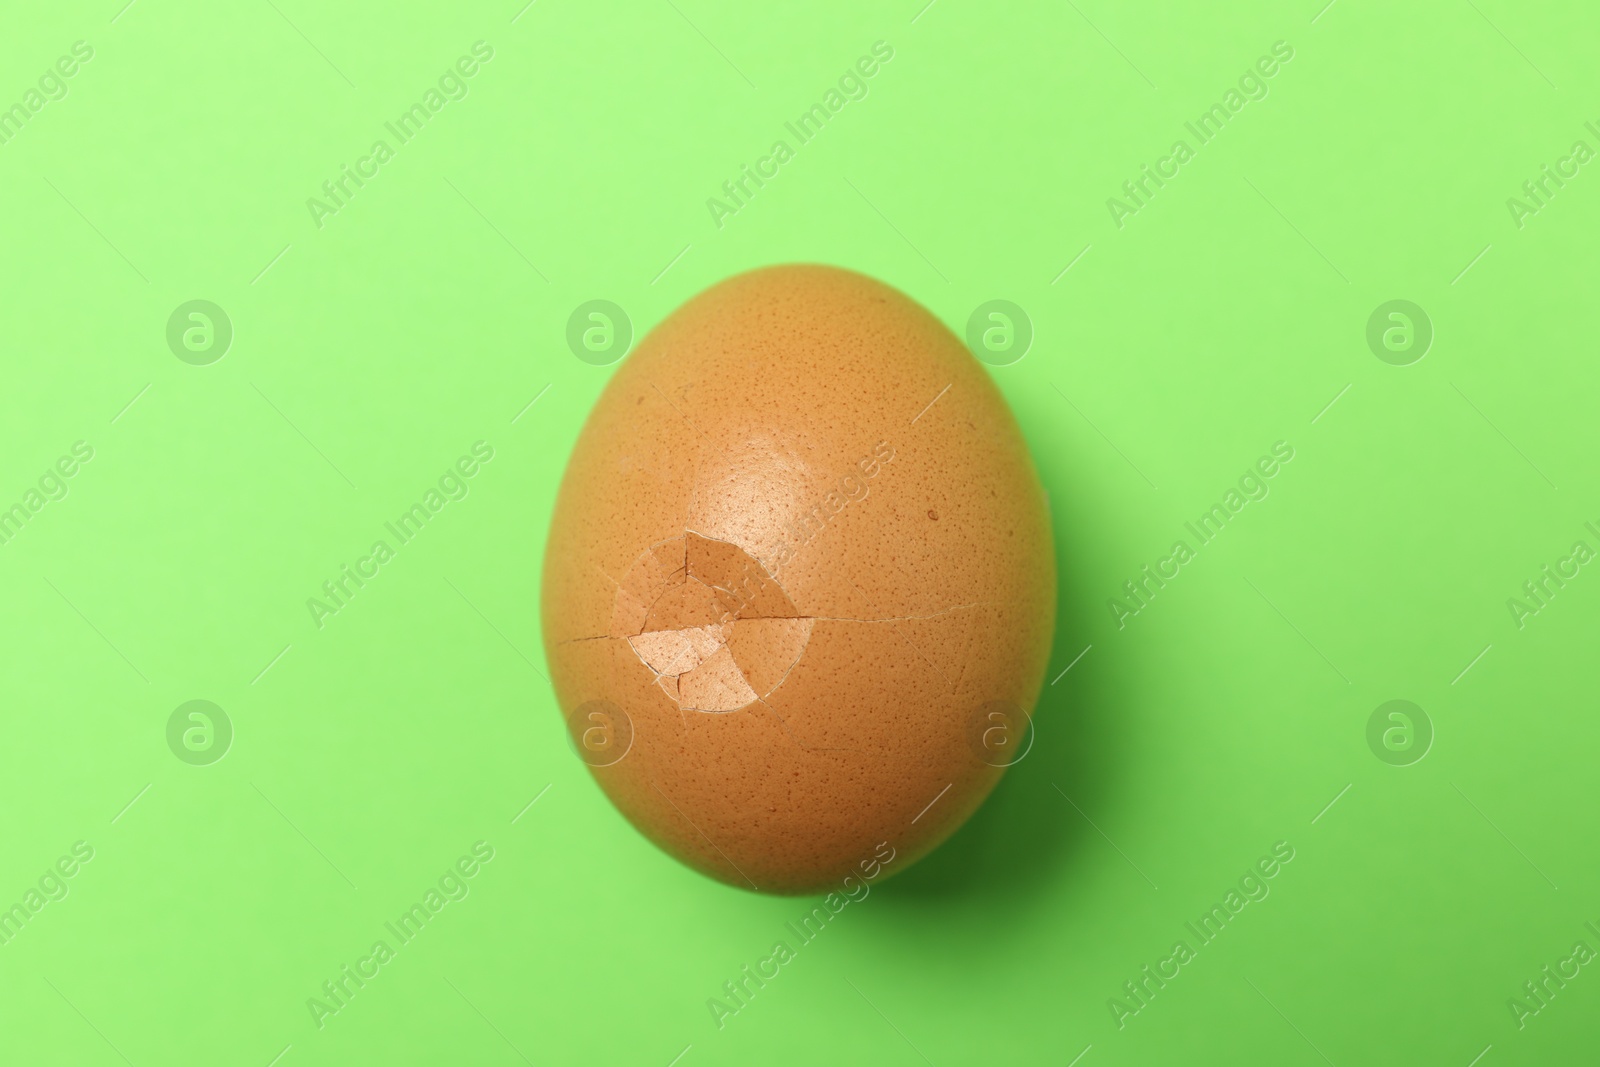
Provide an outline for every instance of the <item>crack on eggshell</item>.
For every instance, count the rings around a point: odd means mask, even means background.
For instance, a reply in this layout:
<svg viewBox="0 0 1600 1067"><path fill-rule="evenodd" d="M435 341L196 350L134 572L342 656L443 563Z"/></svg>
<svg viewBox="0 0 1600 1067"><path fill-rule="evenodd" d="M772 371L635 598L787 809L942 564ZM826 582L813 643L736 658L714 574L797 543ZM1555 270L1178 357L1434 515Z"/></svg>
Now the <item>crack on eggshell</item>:
<svg viewBox="0 0 1600 1067"><path fill-rule="evenodd" d="M955 689L953 684L936 663L929 659L913 641L903 632L899 626L891 623L891 627L894 631L929 667L945 684L949 692L954 693ZM869 607L873 606L871 598L852 581L847 576L840 574L844 581L859 594Z"/></svg>
<svg viewBox="0 0 1600 1067"><path fill-rule="evenodd" d="M971 603L953 606L925 615L910 615L881 618L862 618L816 615L768 615L760 618L817 622L821 621L865 624L888 623L906 621L926 621L958 611L987 606L1017 606L1005 601L979 601ZM599 634L560 640L556 645L598 640L624 640L639 634L616 635L612 634Z"/></svg>
<svg viewBox="0 0 1600 1067"><path fill-rule="evenodd" d="M618 585L608 637L625 639L633 653L680 709L720 712L740 710L777 686L799 659L809 638L812 622L803 618L774 576L738 544L705 535L686 527L682 536L660 542L643 551Z"/></svg>
<svg viewBox="0 0 1600 1067"><path fill-rule="evenodd" d="M985 606L1012 606L1004 601L979 601L943 609L926 615L912 615L870 619L812 615L799 617L815 621L828 621L869 624L874 623L887 623L903 621L924 621L962 610Z"/></svg>
<svg viewBox="0 0 1600 1067"><path fill-rule="evenodd" d="M736 712L773 693L790 679L818 622L889 626L951 693L958 686L899 624L927 620L1002 602L980 600L926 613L868 618L803 614L764 565L739 544L686 527L682 535L652 544L639 555L620 580L610 579L617 588L609 633L567 639L557 644L608 639L623 640L652 680L681 711ZM878 607L864 590L845 578L868 608Z"/></svg>

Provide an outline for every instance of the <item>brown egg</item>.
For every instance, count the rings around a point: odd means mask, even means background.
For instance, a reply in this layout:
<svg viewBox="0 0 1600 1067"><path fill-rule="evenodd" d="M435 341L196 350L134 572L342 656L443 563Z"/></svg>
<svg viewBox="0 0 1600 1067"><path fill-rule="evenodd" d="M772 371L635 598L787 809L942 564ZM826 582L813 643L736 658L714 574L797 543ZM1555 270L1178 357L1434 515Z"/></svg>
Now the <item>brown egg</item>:
<svg viewBox="0 0 1600 1067"><path fill-rule="evenodd" d="M741 274L700 293L654 328L609 381L576 442L555 506L543 572L543 634L554 687L577 748L606 794L641 832L685 864L732 885L779 893L812 892L901 871L959 828L1032 741L1031 717L1051 644L1056 575L1044 494L1014 418L984 369L935 317L901 293L861 274L820 266L782 266Z"/></svg>

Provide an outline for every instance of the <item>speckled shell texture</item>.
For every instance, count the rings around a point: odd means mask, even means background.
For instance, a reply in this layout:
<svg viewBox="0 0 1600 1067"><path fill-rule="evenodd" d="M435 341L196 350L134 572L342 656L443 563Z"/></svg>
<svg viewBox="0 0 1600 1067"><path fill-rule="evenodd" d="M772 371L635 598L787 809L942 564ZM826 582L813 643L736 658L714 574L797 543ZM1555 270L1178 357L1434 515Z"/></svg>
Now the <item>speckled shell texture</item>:
<svg viewBox="0 0 1600 1067"><path fill-rule="evenodd" d="M1000 707L1019 709L1008 752L1020 751L1048 657L1055 609L1055 569L1045 496L1013 416L983 368L936 318L899 292L860 274L822 266L782 266L738 275L696 296L654 329L615 372L579 435L556 502L544 566L543 631L554 688L576 742L596 718L573 713L584 706L612 709L603 725L617 750L591 768L603 791L642 833L684 863L728 884L780 894L825 891L893 852L882 874L896 874L944 840L982 803L1005 769L981 741Z"/></svg>

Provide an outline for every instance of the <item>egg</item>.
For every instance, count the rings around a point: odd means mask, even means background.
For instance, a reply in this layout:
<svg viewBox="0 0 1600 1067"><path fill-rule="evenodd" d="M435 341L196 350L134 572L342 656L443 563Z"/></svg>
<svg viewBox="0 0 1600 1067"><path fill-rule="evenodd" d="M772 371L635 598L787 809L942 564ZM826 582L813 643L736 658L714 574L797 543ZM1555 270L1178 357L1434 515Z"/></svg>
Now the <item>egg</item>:
<svg viewBox="0 0 1600 1067"><path fill-rule="evenodd" d="M614 372L578 436L555 502L542 573L542 629L550 676L573 746L615 807L645 836L688 866L736 887L775 893L814 893L900 872L938 845L967 819L1032 742L1032 719L1052 638L1056 581L1046 498L1016 422L987 372L940 321L904 294L864 275L831 267L793 264L741 273L698 294L656 326Z"/></svg>

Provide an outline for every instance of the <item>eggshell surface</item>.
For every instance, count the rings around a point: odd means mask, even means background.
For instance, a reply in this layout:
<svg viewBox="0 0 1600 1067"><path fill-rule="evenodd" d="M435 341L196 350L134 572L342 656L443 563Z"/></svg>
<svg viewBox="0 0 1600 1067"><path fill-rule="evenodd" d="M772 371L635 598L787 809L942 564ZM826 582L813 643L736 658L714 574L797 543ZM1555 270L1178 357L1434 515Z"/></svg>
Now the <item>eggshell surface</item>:
<svg viewBox="0 0 1600 1067"><path fill-rule="evenodd" d="M543 569L543 632L552 681L575 747L615 806L647 837L689 866L737 887L787 894L827 890L882 864L881 874L898 873L955 831L1025 750L1052 636L1056 577L1046 500L1015 420L985 370L935 317L900 292L862 275L828 266L778 266L738 275L700 293L659 324L613 374L578 437L556 501Z"/></svg>

